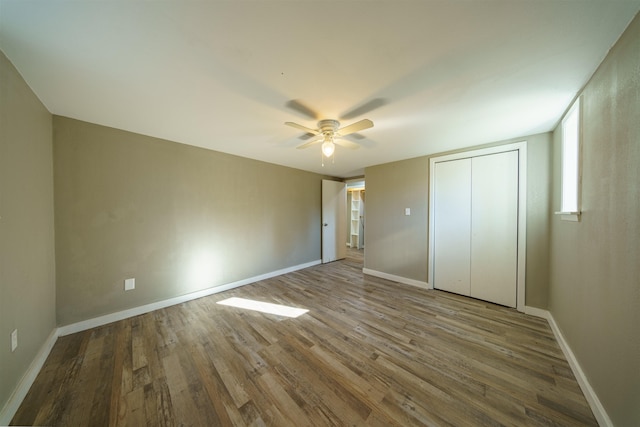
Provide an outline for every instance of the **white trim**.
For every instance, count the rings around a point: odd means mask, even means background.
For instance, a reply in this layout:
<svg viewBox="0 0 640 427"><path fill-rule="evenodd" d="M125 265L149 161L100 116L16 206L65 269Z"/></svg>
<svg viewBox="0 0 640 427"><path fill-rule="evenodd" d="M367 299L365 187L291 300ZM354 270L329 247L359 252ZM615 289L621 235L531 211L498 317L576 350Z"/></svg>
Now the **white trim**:
<svg viewBox="0 0 640 427"><path fill-rule="evenodd" d="M7 402L0 412L0 426L8 425L11 421L32 385L59 337L82 331L159 309L167 307L252 283L321 264L321 259L267 273L227 284L206 289L181 296L149 304L60 327L53 330L28 368Z"/></svg>
<svg viewBox="0 0 640 427"><path fill-rule="evenodd" d="M316 260L310 262L286 268L230 283L205 289L176 297L140 306L63 326L59 327L59 336L64 336L135 316L207 296L277 276L321 264L321 260Z"/></svg>
<svg viewBox="0 0 640 427"><path fill-rule="evenodd" d="M92 328L91 324L98 319L116 318L120 320L137 314L131 314L138 309L132 309L54 329L47 339L23 376L7 402L0 412L0 425L8 425L14 416L40 371L56 342L58 337ZM595 417L601 426L613 426L612 422L601 403L551 314L548 310L528 306L524 306L524 313L547 320L557 341L567 360ZM213 294L236 287L321 264L320 259L308 263L295 266L243 280L174 298L160 302L139 307L140 309L162 304L180 299L180 301L172 304L165 304L162 308L190 300ZM363 268L363 273L377 277L423 288L430 288L428 283L389 274L369 269ZM116 320L111 320L98 325L106 324ZM130 315L119 318L126 313ZM137 313L142 314L152 310Z"/></svg>
<svg viewBox="0 0 640 427"><path fill-rule="evenodd" d="M580 222L581 212L556 212L553 214L562 216L560 217L562 221L565 221Z"/></svg>
<svg viewBox="0 0 640 427"><path fill-rule="evenodd" d="M549 313L548 321L553 332L579 384L582 391L592 410L600 426L609 426L613 427L613 424L607 413L589 382L585 374L579 364L574 354L565 339L561 331L557 325L553 316Z"/></svg>
<svg viewBox="0 0 640 427"><path fill-rule="evenodd" d="M363 268L363 273L369 275L393 281L401 283L419 287L425 289L430 289L429 284L426 282L394 275L374 270Z"/></svg>
<svg viewBox="0 0 640 427"><path fill-rule="evenodd" d="M581 202L582 159L582 116L581 97L579 95L562 119L561 124L561 165L560 169L561 191L560 207L566 213L569 209L574 208L576 212L580 212ZM574 117L575 113L577 124L576 135L576 146L575 157L576 165L575 188L570 189L571 193L575 193L575 205L571 204L568 207L565 198L565 172L566 164L565 153L567 138L567 122ZM579 214L577 217L571 216L562 218L562 220L573 221L579 221Z"/></svg>
<svg viewBox="0 0 640 427"><path fill-rule="evenodd" d="M440 156L431 157L429 161L429 222L428 283L434 284L434 255L435 245L433 237L435 232L434 213L435 163L511 151L518 150L519 175L518 186L518 255L517 294L516 309L523 313L525 309L526 282L525 278L526 266L526 241L527 193L527 141L522 141Z"/></svg>
<svg viewBox="0 0 640 427"><path fill-rule="evenodd" d="M6 403L0 412L0 426L8 425L11 421L32 385L45 362L58 338L58 328L55 328L50 334L31 363Z"/></svg>
<svg viewBox="0 0 640 427"><path fill-rule="evenodd" d="M538 317L543 318L547 320L558 343L569 364L574 375L599 425L606 427L613 427L613 424L606 411L589 382L584 372L578 362L573 352L566 341L553 316L549 311L533 307L525 307L525 313Z"/></svg>
<svg viewBox="0 0 640 427"><path fill-rule="evenodd" d="M538 308L537 307L525 306L524 312L525 314L544 319L549 320L550 314L547 310Z"/></svg>

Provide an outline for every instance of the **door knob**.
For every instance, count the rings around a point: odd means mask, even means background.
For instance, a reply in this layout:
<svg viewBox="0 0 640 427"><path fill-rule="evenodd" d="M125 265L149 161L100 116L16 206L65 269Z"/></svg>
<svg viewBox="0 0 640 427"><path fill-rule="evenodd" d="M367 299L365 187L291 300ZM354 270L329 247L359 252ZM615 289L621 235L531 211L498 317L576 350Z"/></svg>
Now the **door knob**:
<svg viewBox="0 0 640 427"><path fill-rule="evenodd" d="M326 223L324 223L323 226L325 226L325 227L329 225Z"/></svg>

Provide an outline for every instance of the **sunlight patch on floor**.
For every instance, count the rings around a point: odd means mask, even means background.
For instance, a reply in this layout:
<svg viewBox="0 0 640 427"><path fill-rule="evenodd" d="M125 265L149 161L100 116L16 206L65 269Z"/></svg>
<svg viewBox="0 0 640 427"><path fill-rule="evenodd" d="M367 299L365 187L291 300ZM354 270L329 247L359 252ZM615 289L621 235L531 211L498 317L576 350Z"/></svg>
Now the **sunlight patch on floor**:
<svg viewBox="0 0 640 427"><path fill-rule="evenodd" d="M241 308L258 311L265 313L273 314L288 317L295 318L309 311L304 309L281 305L240 298L234 297L216 302L219 304Z"/></svg>

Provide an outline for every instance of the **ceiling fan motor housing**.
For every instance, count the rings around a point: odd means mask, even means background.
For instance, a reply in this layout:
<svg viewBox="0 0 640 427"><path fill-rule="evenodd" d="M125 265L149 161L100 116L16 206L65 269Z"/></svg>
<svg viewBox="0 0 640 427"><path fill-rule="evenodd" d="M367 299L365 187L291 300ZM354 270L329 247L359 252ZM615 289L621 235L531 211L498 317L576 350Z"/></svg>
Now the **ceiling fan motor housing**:
<svg viewBox="0 0 640 427"><path fill-rule="evenodd" d="M328 119L324 120L322 120L318 122L318 127L321 133L326 136L327 135L334 135L337 131L339 127L340 123L336 120Z"/></svg>
<svg viewBox="0 0 640 427"><path fill-rule="evenodd" d="M314 129L292 122L285 122L286 125L302 130L313 135L321 137L297 146L296 149L301 149L306 148L314 144L323 142L323 152L328 158L332 153L335 148L334 143L351 149L359 148L358 144L342 139L342 137L352 134L361 130L373 127L373 121L364 119L340 129L340 121L332 119L322 119L317 124L318 128Z"/></svg>

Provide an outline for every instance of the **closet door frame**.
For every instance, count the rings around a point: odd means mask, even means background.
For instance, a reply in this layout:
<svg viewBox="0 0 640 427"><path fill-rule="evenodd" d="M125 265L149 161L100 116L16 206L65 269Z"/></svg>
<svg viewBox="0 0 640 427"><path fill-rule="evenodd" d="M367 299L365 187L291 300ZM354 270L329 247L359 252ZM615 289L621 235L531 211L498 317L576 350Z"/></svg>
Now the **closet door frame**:
<svg viewBox="0 0 640 427"><path fill-rule="evenodd" d="M516 309L521 312L525 312L525 299L526 285L525 281L526 263L526 240L527 188L526 184L527 172L527 141L521 141L512 143L445 155L431 157L429 165L429 230L428 277L428 288L434 289L434 257L435 243L434 239L435 227L434 216L435 202L434 198L435 192L435 164L441 162L475 157L518 150L518 236L517 249L518 253L517 260L517 288Z"/></svg>

